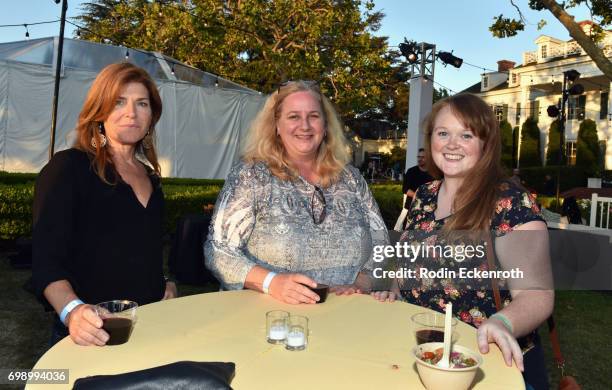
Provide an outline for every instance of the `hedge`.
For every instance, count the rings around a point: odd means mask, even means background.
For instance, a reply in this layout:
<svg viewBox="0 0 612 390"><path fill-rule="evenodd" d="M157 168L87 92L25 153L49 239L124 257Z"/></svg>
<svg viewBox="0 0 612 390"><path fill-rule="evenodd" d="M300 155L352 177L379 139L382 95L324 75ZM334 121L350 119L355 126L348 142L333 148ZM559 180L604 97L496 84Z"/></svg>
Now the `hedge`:
<svg viewBox="0 0 612 390"><path fill-rule="evenodd" d="M25 174L14 174L0 173L0 239L6 239L11 240L21 236L31 236L32 207L35 175ZM165 234L172 234L175 230L177 222L182 215L206 212L210 213L223 184L224 180L179 179L170 178L162 180L166 203ZM376 184L371 186L373 194L379 205L383 217L388 227L393 227L401 210L402 200L401 186L397 184Z"/></svg>

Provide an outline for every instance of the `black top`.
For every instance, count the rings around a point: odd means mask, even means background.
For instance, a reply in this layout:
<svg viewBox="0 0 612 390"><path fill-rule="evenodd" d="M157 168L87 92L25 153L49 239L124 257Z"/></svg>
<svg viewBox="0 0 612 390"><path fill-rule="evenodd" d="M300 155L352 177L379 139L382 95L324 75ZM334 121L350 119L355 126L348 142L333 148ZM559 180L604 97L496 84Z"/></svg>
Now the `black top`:
<svg viewBox="0 0 612 390"><path fill-rule="evenodd" d="M164 202L159 177L150 172L153 191L146 208L139 202L131 187L119 178L116 185L105 184L94 171L87 153L74 149L57 152L37 177L33 214L33 283L37 295L44 300L42 293L51 282L65 279L69 281L78 297L86 303L92 304L115 299L130 299L141 305L160 300L163 296L165 285L163 277L162 250L162 226Z"/></svg>
<svg viewBox="0 0 612 390"><path fill-rule="evenodd" d="M403 180L403 185L402 190L405 195L408 190L416 191L416 189L422 185L434 180L426 171L422 171L418 166L414 166L408 169L405 174ZM412 201L412 198L406 198L405 208L409 209L409 207Z"/></svg>

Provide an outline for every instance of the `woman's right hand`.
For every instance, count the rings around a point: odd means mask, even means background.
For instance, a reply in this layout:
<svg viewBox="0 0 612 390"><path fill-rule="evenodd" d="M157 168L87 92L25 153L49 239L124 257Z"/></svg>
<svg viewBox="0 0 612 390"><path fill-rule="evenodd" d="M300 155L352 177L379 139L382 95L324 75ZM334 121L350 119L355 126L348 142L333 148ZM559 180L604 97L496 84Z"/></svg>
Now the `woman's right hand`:
<svg viewBox="0 0 612 390"><path fill-rule="evenodd" d="M101 346L105 345L109 338L109 336L102 328L103 321L96 313L91 305L81 304L72 310L67 317L67 325L70 336L76 344L86 346L94 345Z"/></svg>
<svg viewBox="0 0 612 390"><path fill-rule="evenodd" d="M278 273L272 280L269 287L269 294L276 299L289 304L298 304L302 303L313 304L320 300L319 296L306 286L316 288L317 284L315 281L305 275L293 273Z"/></svg>

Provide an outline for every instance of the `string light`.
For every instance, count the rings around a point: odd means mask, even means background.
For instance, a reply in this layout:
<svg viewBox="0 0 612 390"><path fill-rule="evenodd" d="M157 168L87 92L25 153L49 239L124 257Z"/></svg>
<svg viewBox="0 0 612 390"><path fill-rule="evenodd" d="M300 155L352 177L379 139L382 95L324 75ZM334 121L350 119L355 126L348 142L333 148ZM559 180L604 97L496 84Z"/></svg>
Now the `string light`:
<svg viewBox="0 0 612 390"><path fill-rule="evenodd" d="M129 50L130 49L126 49L125 59L128 60L130 55Z"/></svg>
<svg viewBox="0 0 612 390"><path fill-rule="evenodd" d="M171 69L171 74L174 75L175 75L175 71L174 64L172 64Z"/></svg>
<svg viewBox="0 0 612 390"><path fill-rule="evenodd" d="M26 38L29 38L30 36L28 29L28 25L27 24L23 24L23 26L24 26L26 30L25 35Z"/></svg>

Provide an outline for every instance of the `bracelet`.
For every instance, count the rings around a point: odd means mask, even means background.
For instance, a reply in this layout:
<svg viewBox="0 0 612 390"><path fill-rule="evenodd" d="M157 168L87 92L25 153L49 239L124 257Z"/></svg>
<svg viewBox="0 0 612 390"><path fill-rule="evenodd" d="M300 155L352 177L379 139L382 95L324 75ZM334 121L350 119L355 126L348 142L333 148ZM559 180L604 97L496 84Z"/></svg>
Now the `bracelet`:
<svg viewBox="0 0 612 390"><path fill-rule="evenodd" d="M269 294L269 288L273 278L277 275L275 272L270 271L266 276L264 279L262 286L262 289L265 294Z"/></svg>
<svg viewBox="0 0 612 390"><path fill-rule="evenodd" d="M74 299L67 304L65 305L60 314L60 321L66 325L65 321L67 316L73 309L79 305L84 304L84 302L79 299Z"/></svg>
<svg viewBox="0 0 612 390"><path fill-rule="evenodd" d="M504 314L497 312L490 317L490 319L496 319L502 322L503 324L512 335L513 333L513 327L511 322L510 321Z"/></svg>

